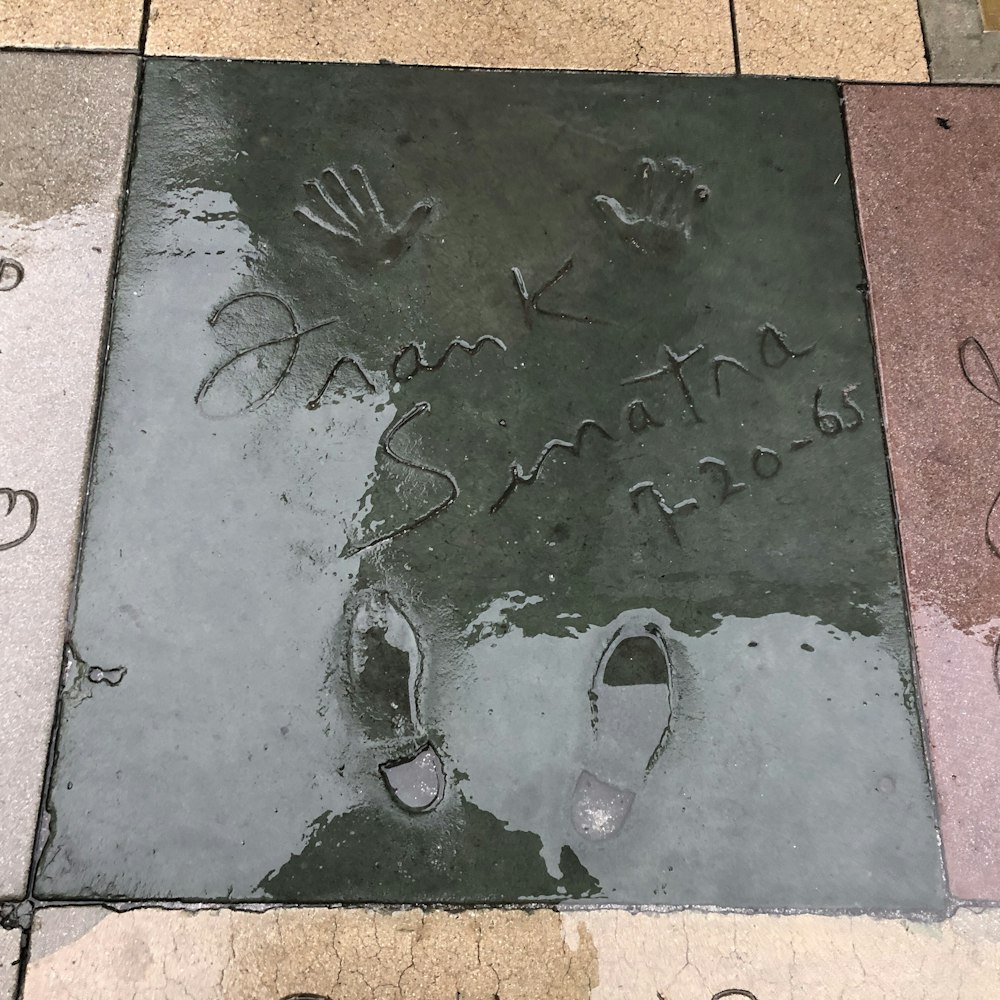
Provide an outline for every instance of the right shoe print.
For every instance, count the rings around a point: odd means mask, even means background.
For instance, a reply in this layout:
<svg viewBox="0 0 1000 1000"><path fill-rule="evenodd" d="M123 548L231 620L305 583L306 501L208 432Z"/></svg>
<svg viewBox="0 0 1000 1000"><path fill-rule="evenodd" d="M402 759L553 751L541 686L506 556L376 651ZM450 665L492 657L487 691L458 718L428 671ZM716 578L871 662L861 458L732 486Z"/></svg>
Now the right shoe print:
<svg viewBox="0 0 1000 1000"><path fill-rule="evenodd" d="M611 635L595 668L589 693L592 732L591 765L581 770L571 797L571 820L578 834L592 841L603 841L618 834L626 823L638 791L668 744L673 706L673 671L668 647L660 627L648 619L648 612L627 612L610 625Z"/></svg>

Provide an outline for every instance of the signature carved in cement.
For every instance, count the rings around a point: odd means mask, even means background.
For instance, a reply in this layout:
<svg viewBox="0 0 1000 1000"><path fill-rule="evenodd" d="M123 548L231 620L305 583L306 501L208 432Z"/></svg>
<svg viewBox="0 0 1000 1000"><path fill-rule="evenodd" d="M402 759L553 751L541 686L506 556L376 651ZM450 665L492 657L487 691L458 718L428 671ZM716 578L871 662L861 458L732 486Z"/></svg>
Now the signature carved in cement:
<svg viewBox="0 0 1000 1000"><path fill-rule="evenodd" d="M393 439L409 422L432 410L428 402L423 401L418 403L389 427L380 439L380 447L394 460L405 467L426 473L446 482L449 488L449 495L415 520L370 540L350 546L344 554L348 556L357 554L373 546L399 536L414 529L441 513L459 497L459 487L455 478L449 471L436 468L399 454L394 448Z"/></svg>
<svg viewBox="0 0 1000 1000"><path fill-rule="evenodd" d="M558 269L553 276L546 280L533 292L529 291L524 275L520 267L515 266L511 269L515 287L521 301L526 325L531 330L536 315L586 324L602 324L603 321L583 315L577 315L543 307L540 303L541 296L552 288L573 269L573 258L569 257Z"/></svg>

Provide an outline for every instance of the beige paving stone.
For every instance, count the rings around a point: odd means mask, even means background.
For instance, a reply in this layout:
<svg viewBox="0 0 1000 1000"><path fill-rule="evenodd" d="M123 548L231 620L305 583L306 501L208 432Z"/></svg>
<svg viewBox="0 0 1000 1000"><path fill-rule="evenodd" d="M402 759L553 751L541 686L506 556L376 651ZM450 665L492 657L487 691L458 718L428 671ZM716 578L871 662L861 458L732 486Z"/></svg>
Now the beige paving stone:
<svg viewBox="0 0 1000 1000"><path fill-rule="evenodd" d="M928 77L917 0L742 0L734 0L742 71L748 74L829 77L851 80L890 81L926 81Z"/></svg>
<svg viewBox="0 0 1000 1000"><path fill-rule="evenodd" d="M0 930L0 1000L14 1000L15 996L21 935L19 930Z"/></svg>
<svg viewBox="0 0 1000 1000"><path fill-rule="evenodd" d="M138 48L143 8L142 0L31 0L0 0L0 46L27 46L45 48L125 49L134 51Z"/></svg>
<svg viewBox="0 0 1000 1000"><path fill-rule="evenodd" d="M724 73L733 72L734 56L728 0L633 0L627 4L612 0L505 0L452 4L430 0L152 0L147 53L258 58L374 62L382 58L401 63L495 67L569 68Z"/></svg>
<svg viewBox="0 0 1000 1000"><path fill-rule="evenodd" d="M128 145L137 58L125 55L82 55L5 52L0 55L0 93L4 94L0 128L0 257L0 412L3 418L0 452L0 529L0 900L24 894L59 674L87 448L126 150Z"/></svg>
<svg viewBox="0 0 1000 1000"><path fill-rule="evenodd" d="M994 1000L1000 993L1000 910L961 910L943 923L842 916L795 916L695 913L630 914L622 911L428 911L374 912L361 909L274 909L266 911L140 909L122 913L75 907L38 910L23 1000L154 1000L283 1000L287 998L455 1000L562 1000L568 998L599 1000L707 1000L728 995L763 1000Z"/></svg>

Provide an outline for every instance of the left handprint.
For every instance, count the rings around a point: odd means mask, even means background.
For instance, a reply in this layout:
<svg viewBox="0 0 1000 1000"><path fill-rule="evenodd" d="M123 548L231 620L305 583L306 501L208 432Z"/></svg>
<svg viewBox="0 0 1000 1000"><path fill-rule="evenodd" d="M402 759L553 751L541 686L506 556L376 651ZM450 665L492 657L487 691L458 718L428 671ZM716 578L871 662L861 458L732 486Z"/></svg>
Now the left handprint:
<svg viewBox="0 0 1000 1000"><path fill-rule="evenodd" d="M352 266L367 269L392 263L408 250L417 234L429 217L435 204L432 198L424 198L415 204L405 219L394 225L386 217L384 209L363 167L356 164L349 171L354 180L354 191L335 166L328 166L319 177L305 181L304 186L311 202L296 206L295 214L320 228L332 237L338 256Z"/></svg>

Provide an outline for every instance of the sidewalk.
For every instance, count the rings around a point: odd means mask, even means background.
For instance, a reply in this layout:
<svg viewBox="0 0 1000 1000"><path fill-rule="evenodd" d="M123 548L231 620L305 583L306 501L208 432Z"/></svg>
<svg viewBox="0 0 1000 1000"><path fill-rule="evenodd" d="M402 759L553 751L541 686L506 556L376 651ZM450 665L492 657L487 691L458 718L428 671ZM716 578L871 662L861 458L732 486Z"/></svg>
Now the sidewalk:
<svg viewBox="0 0 1000 1000"><path fill-rule="evenodd" d="M1000 992L1000 542L994 424L1000 399L1000 29L990 0L793 3L554 0L550 3L122 3L23 5L0 0L0 512L0 952L0 1000L420 998L990 998Z"/></svg>

